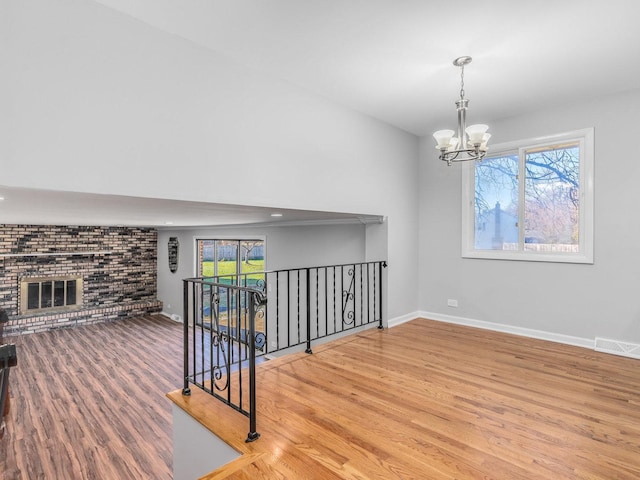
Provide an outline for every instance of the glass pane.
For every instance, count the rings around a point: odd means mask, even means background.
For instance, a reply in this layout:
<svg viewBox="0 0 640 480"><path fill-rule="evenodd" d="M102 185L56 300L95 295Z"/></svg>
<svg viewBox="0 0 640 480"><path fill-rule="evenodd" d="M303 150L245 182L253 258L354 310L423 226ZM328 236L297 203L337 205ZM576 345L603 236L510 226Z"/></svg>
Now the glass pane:
<svg viewBox="0 0 640 480"><path fill-rule="evenodd" d="M202 286L202 295L201 299L202 307L202 322L209 324L212 320L211 313L212 315L211 308L212 308L211 301L211 294L212 286L204 284Z"/></svg>
<svg viewBox="0 0 640 480"><path fill-rule="evenodd" d="M41 283L41 308L50 308L52 305L52 288L53 286L51 281Z"/></svg>
<svg viewBox="0 0 640 480"><path fill-rule="evenodd" d="M579 247L579 143L565 145L548 146L543 149L530 150L526 152L525 161L526 176L525 185L525 251L578 253Z"/></svg>
<svg viewBox="0 0 640 480"><path fill-rule="evenodd" d="M243 240L240 247L241 253L241 273L246 274L243 278L243 286L255 287L259 280L263 279L264 276L259 274L250 275L251 272L264 272L264 242L261 240Z"/></svg>
<svg viewBox="0 0 640 480"><path fill-rule="evenodd" d="M518 250L518 176L518 155L514 153L497 157L486 158L480 162L476 162L475 171L475 249L484 250Z"/></svg>
<svg viewBox="0 0 640 480"><path fill-rule="evenodd" d="M238 273L237 269L238 257L238 251L239 241L232 241L218 240L216 243L216 252L217 270L216 274L219 276L234 275ZM229 278L220 280L221 283L235 283L235 279Z"/></svg>
<svg viewBox="0 0 640 480"><path fill-rule="evenodd" d="M238 253L239 241L235 240L232 241L216 240L216 259L217 275L220 276L219 283L230 285L235 285L237 280L236 276L238 272ZM228 314L228 310L232 310L235 306L235 296L225 289L220 289L219 309L221 321L226 320Z"/></svg>
<svg viewBox="0 0 640 480"><path fill-rule="evenodd" d="M199 269L198 275L203 276L210 277L215 275L215 267L214 263L215 257L214 253L215 241L213 240L198 240L199 256L200 256Z"/></svg>
<svg viewBox="0 0 640 480"><path fill-rule="evenodd" d="M77 302L76 297L77 299L76 290L76 281L74 280L69 280L65 283L67 284L66 297L66 305L76 305Z"/></svg>
<svg viewBox="0 0 640 480"><path fill-rule="evenodd" d="M65 306L65 281L54 281L54 307Z"/></svg>
<svg viewBox="0 0 640 480"><path fill-rule="evenodd" d="M28 286L27 305L27 309L39 309L40 291L40 283L29 283Z"/></svg>

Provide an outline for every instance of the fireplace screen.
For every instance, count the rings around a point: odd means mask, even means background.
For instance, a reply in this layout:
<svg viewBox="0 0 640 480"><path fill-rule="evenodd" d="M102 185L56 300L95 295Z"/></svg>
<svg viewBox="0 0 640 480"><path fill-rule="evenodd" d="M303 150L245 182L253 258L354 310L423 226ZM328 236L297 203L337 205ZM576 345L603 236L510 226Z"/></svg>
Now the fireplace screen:
<svg viewBox="0 0 640 480"><path fill-rule="evenodd" d="M23 279L21 283L21 314L25 314L36 311L53 309L58 310L70 309L82 304L82 279L73 277L61 277L53 278L49 277L47 278L33 278Z"/></svg>

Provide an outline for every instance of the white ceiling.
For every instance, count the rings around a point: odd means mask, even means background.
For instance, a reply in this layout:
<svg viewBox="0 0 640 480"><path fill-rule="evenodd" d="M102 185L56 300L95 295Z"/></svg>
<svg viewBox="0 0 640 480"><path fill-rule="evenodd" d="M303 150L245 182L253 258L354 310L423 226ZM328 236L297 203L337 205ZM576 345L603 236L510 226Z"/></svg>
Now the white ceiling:
<svg viewBox="0 0 640 480"><path fill-rule="evenodd" d="M638 25L640 2L631 0L374 0L96 0L105 5L130 15L158 28L190 40L249 67L294 84L418 135L428 134L435 124L455 122L455 104L459 90L459 70L451 64L456 57L469 54L475 60L465 71L467 96L470 100L469 120L475 123L512 116L517 113L640 87L640 29Z"/></svg>
<svg viewBox="0 0 640 480"><path fill-rule="evenodd" d="M307 224L360 223L364 224L381 222L382 218L375 215L364 215L315 211L308 211L198 202L122 196L53 191L0 186L0 224L21 224L133 226L167 228L210 226L231 226L260 224L264 226L281 226Z"/></svg>
<svg viewBox="0 0 640 480"><path fill-rule="evenodd" d="M465 69L466 95L470 99L469 122L491 124L491 120L608 94L640 88L640 29L637 25L640 3L636 0L484 0L250 0L94 0L158 28L194 42L243 65L298 86L420 136L429 134L435 128L455 127L455 104L459 90L459 70L451 64L454 57L471 55L475 61ZM0 186L0 223L42 223L162 226L169 220L176 226L222 225L285 222L376 221L378 217L288 210L279 220L269 216L272 209L187 202L4 188Z"/></svg>

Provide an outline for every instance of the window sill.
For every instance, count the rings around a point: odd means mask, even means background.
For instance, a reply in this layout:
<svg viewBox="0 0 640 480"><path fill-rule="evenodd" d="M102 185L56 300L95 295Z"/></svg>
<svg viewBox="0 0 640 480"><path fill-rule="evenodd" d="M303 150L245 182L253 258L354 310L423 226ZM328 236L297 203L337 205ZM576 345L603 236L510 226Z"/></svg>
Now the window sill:
<svg viewBox="0 0 640 480"><path fill-rule="evenodd" d="M462 253L462 258L475 259L503 260L510 261L543 262L554 263L594 264L593 256L582 254L555 254L541 253L498 251L468 251Z"/></svg>

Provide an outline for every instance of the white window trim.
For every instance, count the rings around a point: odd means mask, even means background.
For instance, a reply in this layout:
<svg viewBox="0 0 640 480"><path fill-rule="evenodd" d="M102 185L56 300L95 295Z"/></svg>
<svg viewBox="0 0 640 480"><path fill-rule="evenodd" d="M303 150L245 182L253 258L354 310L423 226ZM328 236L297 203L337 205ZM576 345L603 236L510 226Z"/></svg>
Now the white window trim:
<svg viewBox="0 0 640 480"><path fill-rule="evenodd" d="M250 241L255 240L263 242L265 255L264 264L264 270L267 271L267 258L266 253L267 235L220 235L211 233L211 235L198 235L193 237L193 247L194 251L193 262L193 276L198 277L198 260L199 262L198 253L198 240L220 240L243 241Z"/></svg>
<svg viewBox="0 0 640 480"><path fill-rule="evenodd" d="M526 261L594 264L594 128L587 128L564 133L499 144L491 147L489 155L493 156L508 152L518 152L525 147L533 147L568 141L580 141L580 210L579 253L541 253L526 251L476 250L474 241L475 223L475 167L474 162L466 162L462 167L462 258L471 258ZM519 205L522 211L525 205Z"/></svg>

